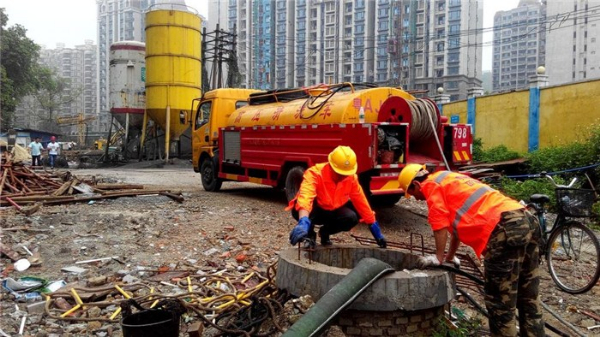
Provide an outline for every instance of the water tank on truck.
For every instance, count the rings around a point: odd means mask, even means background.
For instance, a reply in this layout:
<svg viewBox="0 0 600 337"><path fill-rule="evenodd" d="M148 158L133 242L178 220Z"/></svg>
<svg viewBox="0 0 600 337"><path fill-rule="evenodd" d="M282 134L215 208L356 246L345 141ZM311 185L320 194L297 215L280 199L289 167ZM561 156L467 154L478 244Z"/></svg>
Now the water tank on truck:
<svg viewBox="0 0 600 337"><path fill-rule="evenodd" d="M285 187L288 198L293 197L301 180L303 170L316 163L326 162L328 153L338 145L351 146L357 155L359 177L364 188L372 200L383 200L387 204L394 204L405 191L400 190L396 178L406 163L426 163L437 169L445 168L443 157L450 151L456 142L446 136L452 127L464 127L444 124L435 103L427 99L418 99L406 92L397 88L344 84L240 94L237 98L235 89L219 89L207 93L198 108L195 117L210 117L202 123L195 122L193 132L194 168L202 174L203 187L209 190L218 190L222 181L248 181L274 186ZM453 166L466 164L468 158L460 162L450 161Z"/></svg>

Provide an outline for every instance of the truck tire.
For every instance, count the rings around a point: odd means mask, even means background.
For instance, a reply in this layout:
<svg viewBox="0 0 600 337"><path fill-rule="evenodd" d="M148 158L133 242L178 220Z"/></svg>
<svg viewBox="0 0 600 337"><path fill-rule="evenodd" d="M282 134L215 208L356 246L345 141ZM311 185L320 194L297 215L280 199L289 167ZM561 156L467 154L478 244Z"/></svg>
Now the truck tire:
<svg viewBox="0 0 600 337"><path fill-rule="evenodd" d="M295 166L289 170L286 177L285 188L285 192L288 202L295 198L296 195L300 188L302 181L305 168L301 166Z"/></svg>
<svg viewBox="0 0 600 337"><path fill-rule="evenodd" d="M219 191L222 185L222 180L217 177L217 166L212 158L207 158L202 162L200 170L202 183L203 187L206 191L215 192Z"/></svg>

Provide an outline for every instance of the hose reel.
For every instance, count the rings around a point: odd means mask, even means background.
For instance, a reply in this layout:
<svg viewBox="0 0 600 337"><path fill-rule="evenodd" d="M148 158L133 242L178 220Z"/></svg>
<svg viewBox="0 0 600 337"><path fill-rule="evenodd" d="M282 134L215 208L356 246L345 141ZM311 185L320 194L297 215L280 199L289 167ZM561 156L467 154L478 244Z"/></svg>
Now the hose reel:
<svg viewBox="0 0 600 337"><path fill-rule="evenodd" d="M407 101L410 108L412 119L410 130L410 141L422 141L429 140L437 134L437 130L433 127L439 127L440 123L438 113L434 103L429 100L417 99L418 100ZM431 121L433 121L433 126L431 122Z"/></svg>

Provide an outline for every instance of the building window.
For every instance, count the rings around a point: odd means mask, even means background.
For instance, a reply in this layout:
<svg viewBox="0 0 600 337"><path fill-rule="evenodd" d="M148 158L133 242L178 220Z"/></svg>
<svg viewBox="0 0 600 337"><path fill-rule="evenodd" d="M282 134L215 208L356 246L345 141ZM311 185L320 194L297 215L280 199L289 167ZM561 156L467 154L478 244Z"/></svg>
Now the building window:
<svg viewBox="0 0 600 337"><path fill-rule="evenodd" d="M460 18L460 11L458 10L453 10L448 13L449 20L459 20Z"/></svg>
<svg viewBox="0 0 600 337"><path fill-rule="evenodd" d="M457 75L459 72L459 68L458 66L454 66L452 67L448 67L448 75Z"/></svg>

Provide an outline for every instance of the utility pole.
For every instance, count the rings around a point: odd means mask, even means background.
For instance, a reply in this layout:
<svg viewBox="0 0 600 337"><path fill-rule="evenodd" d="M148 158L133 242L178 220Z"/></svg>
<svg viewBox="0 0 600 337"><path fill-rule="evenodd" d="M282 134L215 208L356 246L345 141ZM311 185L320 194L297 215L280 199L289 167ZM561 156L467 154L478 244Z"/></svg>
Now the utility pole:
<svg viewBox="0 0 600 337"><path fill-rule="evenodd" d="M237 64L232 68L232 63L237 62L236 49L236 34L221 29L217 23L215 31L208 33L204 28L202 35L202 62L203 69L207 69L205 61L212 60L212 64L210 68L210 73L205 75L209 77L203 82L209 87L204 90L210 90L226 86L239 85L236 83L230 83L229 78L239 78L239 74ZM223 62L226 65L228 72L227 76L228 80L225 84L223 80Z"/></svg>

